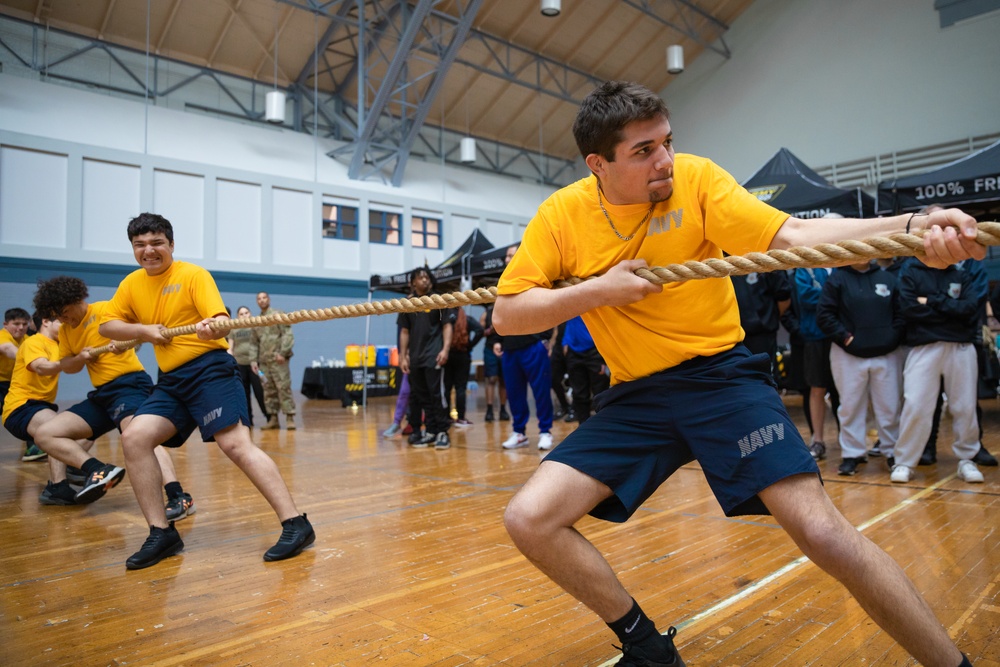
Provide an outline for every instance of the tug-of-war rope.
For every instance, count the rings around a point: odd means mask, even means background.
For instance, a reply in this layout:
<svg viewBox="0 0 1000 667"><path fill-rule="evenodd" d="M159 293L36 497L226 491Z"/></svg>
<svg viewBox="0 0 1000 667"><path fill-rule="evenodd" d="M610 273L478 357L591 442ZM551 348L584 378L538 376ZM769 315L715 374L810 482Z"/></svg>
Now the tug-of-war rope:
<svg viewBox="0 0 1000 667"><path fill-rule="evenodd" d="M811 247L800 247L697 261L638 269L635 274L655 284L661 284L799 268L812 268L838 266L874 259L924 255L923 240L924 230L914 233L900 233L863 240L846 240L833 244L821 244ZM497 297L497 288L492 287L442 294L436 294L330 307L317 310L305 310L236 319L213 321L206 326L217 332L245 328L255 328L281 324L294 324L307 321L322 321L384 314L414 312L492 303ZM1000 246L1000 222L980 222L976 242L984 246ZM163 335L168 338L196 333L196 324L164 329ZM555 284L554 289L578 284L591 278L570 277ZM137 339L113 344L118 351L138 346L142 341ZM111 345L92 349L92 355L111 351Z"/></svg>

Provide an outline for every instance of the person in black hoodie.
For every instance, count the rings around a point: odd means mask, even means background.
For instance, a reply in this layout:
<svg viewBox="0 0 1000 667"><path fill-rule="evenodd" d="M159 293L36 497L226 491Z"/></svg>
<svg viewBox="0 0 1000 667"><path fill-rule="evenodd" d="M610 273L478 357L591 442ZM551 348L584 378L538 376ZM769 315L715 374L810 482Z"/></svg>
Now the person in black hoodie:
<svg viewBox="0 0 1000 667"><path fill-rule="evenodd" d="M777 345L777 335L780 317L791 303L791 286L785 271L776 271L768 273L751 273L744 276L731 276L740 312L740 322L745 334L743 344L754 354L766 353L770 356L772 373L777 381L776 365Z"/></svg>
<svg viewBox="0 0 1000 667"><path fill-rule="evenodd" d="M933 269L915 260L907 260L901 272L898 299L900 313L906 324L906 343L912 347L904 367L904 399L891 482L904 483L910 481L930 432L931 419L941 380L943 378L954 429L953 451L959 459L957 476L968 483L981 483L985 479L972 459L980 448L975 411L977 400L976 381L977 361L974 343L979 312L985 295L973 288L973 275L953 265L945 269Z"/></svg>
<svg viewBox="0 0 1000 667"><path fill-rule="evenodd" d="M817 324L834 342L830 355L831 369L841 400L838 412L840 427L839 443L842 451L842 460L838 471L840 475L854 475L859 464L867 462L866 421L869 399L874 410L880 442L880 453L889 458L891 468L893 451L898 435L901 392L899 358L894 352L899 347L904 325L897 315L895 297L897 282L894 274L880 270L871 263L865 262L836 269L824 286L817 310Z"/></svg>

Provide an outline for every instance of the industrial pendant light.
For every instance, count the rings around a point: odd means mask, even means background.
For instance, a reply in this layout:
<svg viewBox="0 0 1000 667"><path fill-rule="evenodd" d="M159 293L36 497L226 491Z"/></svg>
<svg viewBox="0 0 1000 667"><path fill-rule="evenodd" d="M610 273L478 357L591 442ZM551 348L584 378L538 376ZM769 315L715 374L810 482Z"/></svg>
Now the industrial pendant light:
<svg viewBox="0 0 1000 667"><path fill-rule="evenodd" d="M682 45L669 45L666 50L666 61L668 74L678 74L684 71L684 51Z"/></svg>
<svg viewBox="0 0 1000 667"><path fill-rule="evenodd" d="M285 117L286 97L283 91L278 90L278 42L277 13L277 5L275 5L274 20L274 29L275 33L274 48L274 89L266 94L265 103L265 120L271 123L280 124L284 123Z"/></svg>

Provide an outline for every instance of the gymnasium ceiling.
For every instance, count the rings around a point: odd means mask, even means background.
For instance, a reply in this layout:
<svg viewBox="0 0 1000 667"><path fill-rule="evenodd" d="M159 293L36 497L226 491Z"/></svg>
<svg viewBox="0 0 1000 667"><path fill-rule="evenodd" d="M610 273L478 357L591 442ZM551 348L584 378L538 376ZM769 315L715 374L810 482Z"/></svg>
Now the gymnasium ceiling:
<svg viewBox="0 0 1000 667"><path fill-rule="evenodd" d="M150 52L164 57L262 82L280 87L329 93L356 107L360 75L366 95L365 108L371 108L382 88L395 91L384 108L389 116L411 115L422 106L425 127L443 126L456 132L571 161L578 157L570 130L578 103L599 79L634 79L659 92L676 77L666 71L665 50L670 43L683 45L687 66L708 49L730 58L724 31L754 0L562 0L560 16L542 17L538 0L259 0L0 0L0 13L100 41L145 52L148 26ZM365 67L358 69L358 5L364 6ZM410 57L404 61L397 56L415 23ZM319 43L318 78L314 79L314 49Z"/></svg>

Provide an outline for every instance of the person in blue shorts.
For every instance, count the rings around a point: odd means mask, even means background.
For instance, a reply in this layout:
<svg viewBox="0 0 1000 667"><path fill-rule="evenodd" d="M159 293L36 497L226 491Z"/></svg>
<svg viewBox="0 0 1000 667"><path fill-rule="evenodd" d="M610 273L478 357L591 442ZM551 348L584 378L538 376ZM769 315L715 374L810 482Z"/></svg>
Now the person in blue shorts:
<svg viewBox="0 0 1000 667"><path fill-rule="evenodd" d="M215 320L229 320L224 303L211 274L201 267L173 259L173 227L164 217L146 212L130 221L127 232L139 268L123 280L100 318L99 333L114 340L139 340L153 344L160 372L156 386L122 434L123 448L134 492L151 531L142 548L126 560L127 569L143 569L179 552L184 545L172 521L167 522L160 497L161 474L153 451L155 446L196 423L205 442L214 440L263 495L282 523L280 540L263 554L266 562L294 557L315 541L315 533L305 514L300 514L274 461L253 443L250 434L248 408L235 359L228 353L224 330L214 331L208 325ZM165 329L196 324L196 335L166 337Z"/></svg>
<svg viewBox="0 0 1000 667"><path fill-rule="evenodd" d="M94 458L80 442L90 442L115 429L123 431L152 390L153 384L133 349L119 350L102 354L93 354L94 349L111 345L111 341L98 333L98 324L106 302L87 303L89 291L82 279L68 276L59 276L39 283L33 301L37 311L62 323L59 333L60 372L74 374L86 367L94 388L85 399L44 423L37 433L38 444L47 454L67 465L81 469L85 476L82 486L73 499L75 504L86 503L98 499L124 477L126 469ZM160 467L167 498L165 512L168 520L180 520L196 512L192 496L185 492L175 473L169 453L161 446L154 449ZM180 446L194 430L192 425L165 442L167 446Z"/></svg>
<svg viewBox="0 0 1000 667"><path fill-rule="evenodd" d="M844 219L834 226L793 218L759 201L709 159L675 153L667 108L656 94L634 83L606 82L585 98L572 130L591 175L560 190L544 202L525 230L521 247L501 277L492 323L502 336L542 331L581 314L611 373L613 386L599 397L599 410L553 450L509 503L504 522L517 548L542 572L600 616L623 643L619 666L678 667L685 665L674 644L675 628L663 635L625 589L601 553L573 525L587 514L610 521L625 522L678 467L697 460L726 515L771 514L812 561L842 582L874 620L922 664L937 667L969 665L897 563L848 523L824 492L817 465L779 399L766 355L751 355L743 345L738 308L731 281L713 278L658 286L634 274L638 268L762 251L924 229L925 263L943 267L970 256L983 257L986 250L975 243L975 219L955 209L918 218ZM599 276L567 288L551 289L557 279Z"/></svg>

